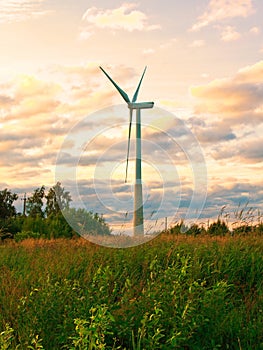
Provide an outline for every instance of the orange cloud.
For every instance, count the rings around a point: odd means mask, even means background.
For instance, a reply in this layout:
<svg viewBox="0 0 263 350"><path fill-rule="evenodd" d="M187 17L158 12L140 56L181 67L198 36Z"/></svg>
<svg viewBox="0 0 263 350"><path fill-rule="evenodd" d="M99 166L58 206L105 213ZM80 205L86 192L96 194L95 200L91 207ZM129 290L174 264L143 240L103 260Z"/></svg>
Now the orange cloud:
<svg viewBox="0 0 263 350"><path fill-rule="evenodd" d="M0 23L19 22L29 20L27 19L37 18L41 16L45 15L51 11L43 10L42 4L47 0L37 0L33 1L29 0L6 0L2 1L1 0Z"/></svg>
<svg viewBox="0 0 263 350"><path fill-rule="evenodd" d="M236 31L235 27L231 26L227 26L223 28L221 34L221 40L227 42L234 41L238 40L241 36L239 32Z"/></svg>
<svg viewBox="0 0 263 350"><path fill-rule="evenodd" d="M124 3L119 8L111 9L99 9L96 7L89 8L84 14L82 18L83 22L87 23L89 27L84 27L81 29L80 38L86 39L92 34L95 27L102 29L107 28L114 30L125 30L131 32L135 30L142 31L144 30L149 31L153 30L160 29L160 25L154 25L148 23L148 18L146 14L138 10L133 10L138 6L133 3Z"/></svg>
<svg viewBox="0 0 263 350"><path fill-rule="evenodd" d="M155 53L155 50L151 48L147 48L149 49L144 49L143 51L143 55L151 55Z"/></svg>
<svg viewBox="0 0 263 350"><path fill-rule="evenodd" d="M248 83L257 84L262 84L263 78L263 60L256 63L257 64L247 66L239 70L235 79L238 82Z"/></svg>
<svg viewBox="0 0 263 350"><path fill-rule="evenodd" d="M234 0L236 1L228 0L210 0L207 10L199 17L196 23L192 26L192 30L195 31L199 30L202 28L214 23L219 22L226 19L238 17L246 17L252 13L253 13L253 6L251 0Z"/></svg>
<svg viewBox="0 0 263 350"><path fill-rule="evenodd" d="M45 183L53 183L52 170L55 165L56 157L65 136L74 125L90 113L107 106L111 105L115 94L110 85L106 87L104 77L96 64L90 63L85 65L65 66L53 66L45 71L45 79L41 78L41 72L38 76L30 75L21 75L0 85L1 94L0 99L1 112L0 117L0 168L1 174L7 174L8 182L18 184L24 174L24 183L28 183L25 177L34 174L40 178L47 179ZM134 70L124 66L112 69L116 71L117 80L124 83ZM90 119L86 129L92 133L97 123ZM113 123L109 119L107 123ZM43 177L39 175L43 171ZM49 72L49 79L46 78ZM27 180L32 183L32 179Z"/></svg>
<svg viewBox="0 0 263 350"><path fill-rule="evenodd" d="M252 27L249 31L249 33L256 35L258 35L260 32L260 28L256 26Z"/></svg>
<svg viewBox="0 0 263 350"><path fill-rule="evenodd" d="M249 112L251 113L247 117L247 122L252 121L254 118L259 119L259 114L255 113L262 104L263 92L263 86L262 82L263 72L263 61L261 61L252 66L249 66L242 69L232 78L215 80L205 85L196 86L191 88L191 94L201 102L197 105L196 110L199 113L209 113L218 114L222 113L228 116L228 118L232 115L240 116L240 113Z"/></svg>
<svg viewBox="0 0 263 350"><path fill-rule="evenodd" d="M192 47L196 48L205 46L205 41L203 40L196 40L192 42L190 46L191 47Z"/></svg>

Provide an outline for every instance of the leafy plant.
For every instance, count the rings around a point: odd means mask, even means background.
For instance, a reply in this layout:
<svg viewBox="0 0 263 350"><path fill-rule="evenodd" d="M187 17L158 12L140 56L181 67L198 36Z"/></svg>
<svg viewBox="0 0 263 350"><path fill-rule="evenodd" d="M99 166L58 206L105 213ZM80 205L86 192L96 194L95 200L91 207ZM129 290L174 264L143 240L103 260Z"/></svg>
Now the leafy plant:
<svg viewBox="0 0 263 350"><path fill-rule="evenodd" d="M35 335L31 341L31 344L27 346L27 349L32 350L44 350L44 348L42 344L42 338L41 340L37 334L36 337Z"/></svg>
<svg viewBox="0 0 263 350"><path fill-rule="evenodd" d="M12 343L13 345L14 335L14 330L9 326L11 325L7 324L6 323L5 330L0 333L0 350L6 350L11 349Z"/></svg>
<svg viewBox="0 0 263 350"><path fill-rule="evenodd" d="M141 321L141 326L139 327L137 336L135 337L133 330L132 333L132 350L151 349L158 349L162 344L162 340L165 336L164 330L160 326L160 322L163 312L163 310L157 306L154 307L154 312L150 314L150 313L146 312Z"/></svg>
<svg viewBox="0 0 263 350"><path fill-rule="evenodd" d="M112 321L114 323L114 318L108 310L108 307L105 305L101 305L96 307L92 307L90 310L90 320L88 321L81 319L75 319L74 322L76 326L75 329L77 333L77 336L71 338L73 347L70 347L70 350L78 349L79 350L88 350L99 349L103 350L106 349L106 339L105 339L107 335L112 335L112 332L110 330Z"/></svg>

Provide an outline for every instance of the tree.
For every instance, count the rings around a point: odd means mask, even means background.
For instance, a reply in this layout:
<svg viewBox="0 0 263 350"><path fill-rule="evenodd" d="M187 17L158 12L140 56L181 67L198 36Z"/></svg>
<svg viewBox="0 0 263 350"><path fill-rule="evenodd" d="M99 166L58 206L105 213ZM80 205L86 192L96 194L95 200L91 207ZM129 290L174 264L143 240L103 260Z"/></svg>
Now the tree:
<svg viewBox="0 0 263 350"><path fill-rule="evenodd" d="M222 220L218 218L217 221L211 224L210 225L207 230L208 234L212 235L223 236L224 236L230 232L228 227L226 223Z"/></svg>
<svg viewBox="0 0 263 350"><path fill-rule="evenodd" d="M45 186L43 185L39 188L38 188L34 191L32 196L27 199L26 210L28 215L32 217L38 217L36 216L44 217L44 213L43 206L44 204L43 199L45 196Z"/></svg>
<svg viewBox="0 0 263 350"><path fill-rule="evenodd" d="M5 189L1 191L0 192L0 217L1 219L5 219L10 218L16 215L16 209L14 205L12 204L18 199L18 195L6 189Z"/></svg>
<svg viewBox="0 0 263 350"><path fill-rule="evenodd" d="M45 197L47 201L46 206L46 212L47 216L59 214L61 210L68 209L69 207L69 203L72 201L71 196L69 191L65 191L64 187L62 187L60 182L57 182L57 184L50 188L49 192L48 193Z"/></svg>
<svg viewBox="0 0 263 350"><path fill-rule="evenodd" d="M105 222L104 218L96 213L86 211L84 208L69 208L65 209L63 213L73 229L76 232L83 236L88 235L110 235L111 233L109 226Z"/></svg>

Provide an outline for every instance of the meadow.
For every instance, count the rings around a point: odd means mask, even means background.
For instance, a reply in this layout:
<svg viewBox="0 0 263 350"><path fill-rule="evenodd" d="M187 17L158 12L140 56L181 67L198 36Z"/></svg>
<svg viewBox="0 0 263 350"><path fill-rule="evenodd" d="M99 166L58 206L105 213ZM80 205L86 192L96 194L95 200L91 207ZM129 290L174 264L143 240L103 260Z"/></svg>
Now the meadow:
<svg viewBox="0 0 263 350"><path fill-rule="evenodd" d="M126 249L107 248L94 245L81 238L69 239L29 239L19 242L9 242L0 245L0 349L44 349L48 350L65 349L130 349L134 350L151 349L243 349L263 349L263 235L248 234L243 236L210 236L206 234L191 235L164 233L146 244Z"/></svg>

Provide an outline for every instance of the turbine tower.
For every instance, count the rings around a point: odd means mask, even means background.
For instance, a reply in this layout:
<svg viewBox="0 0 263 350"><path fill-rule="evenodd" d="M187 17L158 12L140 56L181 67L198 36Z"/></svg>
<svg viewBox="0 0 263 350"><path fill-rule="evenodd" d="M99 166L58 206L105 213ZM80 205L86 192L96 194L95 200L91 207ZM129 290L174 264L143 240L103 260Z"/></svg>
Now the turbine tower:
<svg viewBox="0 0 263 350"><path fill-rule="evenodd" d="M143 203L142 185L141 164L141 109L146 109L153 108L155 102L136 102L141 84L146 70L146 66L142 75L131 102L128 96L115 82L106 72L101 66L100 68L103 72L115 87L118 91L127 104L130 111L129 127L128 136L127 158L126 163L126 171L125 182L127 182L128 162L129 160L130 142L133 110L136 109L136 152L135 173L134 200L133 230L134 235L144 235L144 226Z"/></svg>

